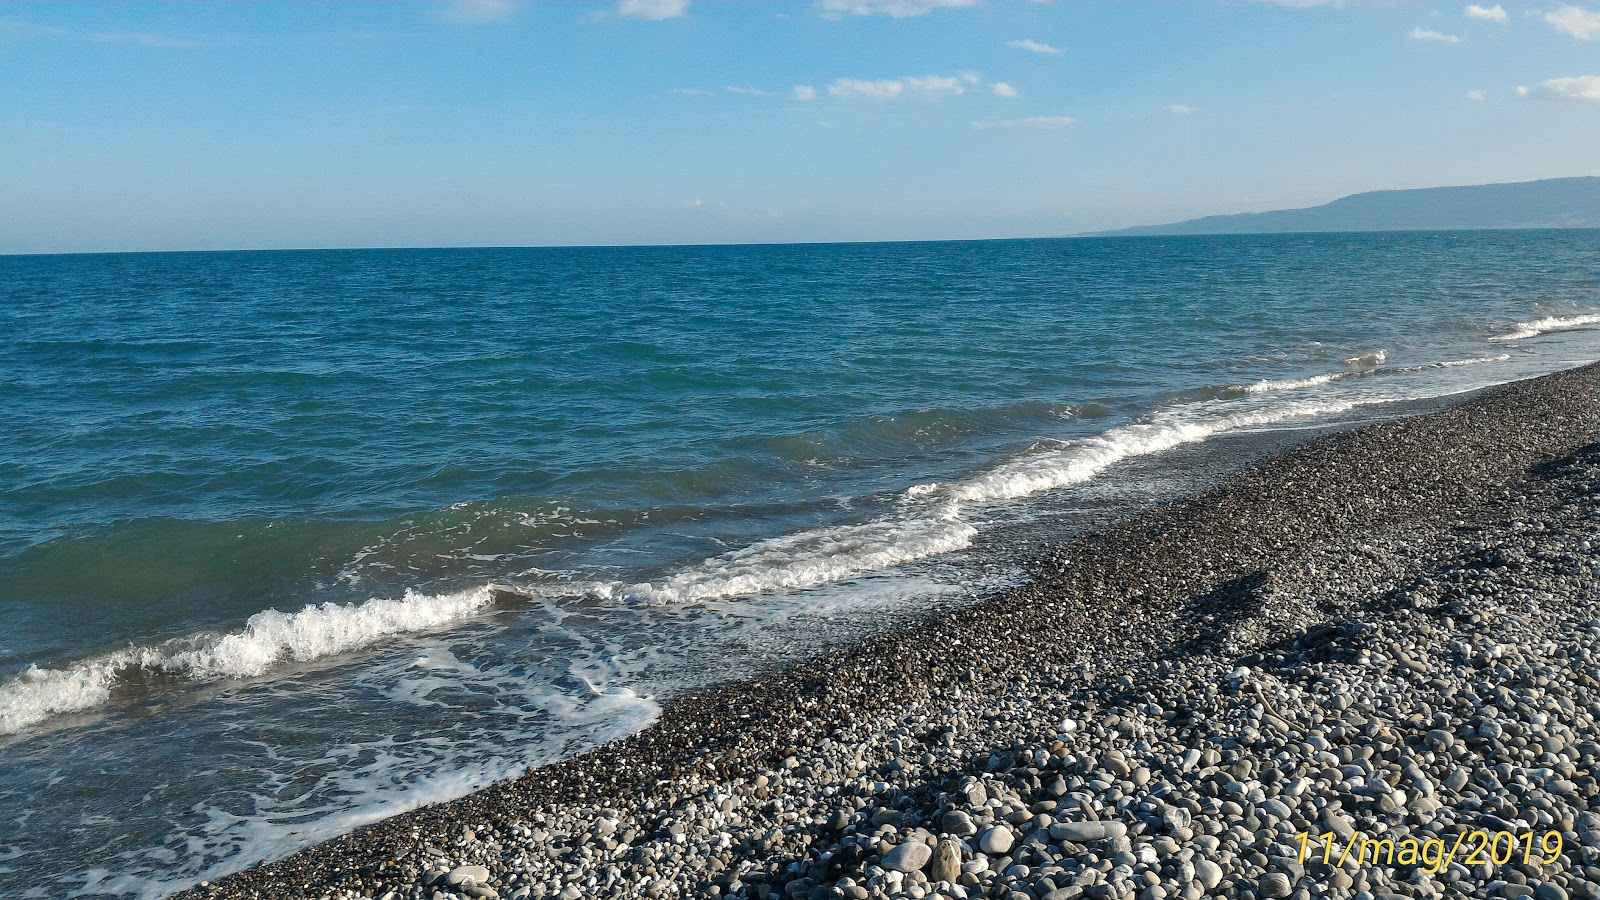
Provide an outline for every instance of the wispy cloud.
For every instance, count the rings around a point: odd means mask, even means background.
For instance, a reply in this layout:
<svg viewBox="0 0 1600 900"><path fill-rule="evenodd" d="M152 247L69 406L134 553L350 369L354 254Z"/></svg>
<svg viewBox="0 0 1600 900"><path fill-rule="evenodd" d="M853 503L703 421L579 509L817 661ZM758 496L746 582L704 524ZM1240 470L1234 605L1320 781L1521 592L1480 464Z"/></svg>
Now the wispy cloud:
<svg viewBox="0 0 1600 900"><path fill-rule="evenodd" d="M967 86L976 82L976 76L967 73L957 76L911 76L895 79L873 79L839 78L828 86L828 94L837 97L865 97L879 99L890 99L914 95L937 97L964 94Z"/></svg>
<svg viewBox="0 0 1600 900"><path fill-rule="evenodd" d="M898 19L919 16L938 9L967 7L977 5L981 0L820 0L818 6L825 17L837 19L847 15L865 16L882 15Z"/></svg>
<svg viewBox="0 0 1600 900"><path fill-rule="evenodd" d="M1466 92L1465 97L1467 100L1475 102L1482 102L1486 100L1487 96L1485 92L1481 90L1471 90Z"/></svg>
<svg viewBox="0 0 1600 900"><path fill-rule="evenodd" d="M171 49L197 49L212 46L216 43L195 39L174 37L153 33L131 32L133 33L98 33L86 35L84 39L95 43L132 45L145 47Z"/></svg>
<svg viewBox="0 0 1600 900"><path fill-rule="evenodd" d="M1004 120L993 122L974 121L970 125L975 129L1010 128L1063 129L1077 125L1077 120L1069 116L1035 116L1026 118Z"/></svg>
<svg viewBox="0 0 1600 900"><path fill-rule="evenodd" d="M493 24L511 20L516 10L516 4L507 0L453 0L444 4L439 11L439 18L452 24L467 25Z"/></svg>
<svg viewBox="0 0 1600 900"><path fill-rule="evenodd" d="M1576 39L1587 41L1592 41L1600 36L1600 12L1573 5L1560 7L1545 14L1542 19L1552 27Z"/></svg>
<svg viewBox="0 0 1600 900"><path fill-rule="evenodd" d="M1049 44L1029 39L1022 39L1008 42L1007 46L1022 49L1033 53L1051 55L1057 55L1063 53L1062 49Z"/></svg>
<svg viewBox="0 0 1600 900"><path fill-rule="evenodd" d="M649 21L659 21L684 16L690 4L690 0L618 0L615 13L624 18Z"/></svg>
<svg viewBox="0 0 1600 900"><path fill-rule="evenodd" d="M1011 98L1018 96L1018 91L1014 86L1006 82L997 82L991 85L991 90L993 94L1000 97Z"/></svg>
<svg viewBox="0 0 1600 900"><path fill-rule="evenodd" d="M791 90L791 96L793 99L805 102L815 101L820 96L816 87L808 85L796 85Z"/></svg>
<svg viewBox="0 0 1600 900"><path fill-rule="evenodd" d="M1191 115L1198 111L1194 107L1184 104L1172 104L1165 107L1168 112L1179 115Z"/></svg>
<svg viewBox="0 0 1600 900"><path fill-rule="evenodd" d="M726 86L725 91L733 94L766 97L776 96L775 92L757 88L744 86Z"/></svg>
<svg viewBox="0 0 1600 900"><path fill-rule="evenodd" d="M707 90L696 88L681 87L672 89L670 93L687 96L711 96L714 92Z"/></svg>
<svg viewBox="0 0 1600 900"><path fill-rule="evenodd" d="M1409 37L1414 40L1458 44L1461 40L1459 36L1419 27L1414 29L1409 33Z"/></svg>
<svg viewBox="0 0 1600 900"><path fill-rule="evenodd" d="M1465 15L1470 18L1478 20L1503 23L1507 21L1509 17L1506 11L1501 5L1485 6L1473 4L1465 7Z"/></svg>
<svg viewBox="0 0 1600 900"><path fill-rule="evenodd" d="M1548 79L1533 86L1517 86L1516 91L1518 96L1528 98L1573 101L1600 102L1600 76L1587 75Z"/></svg>

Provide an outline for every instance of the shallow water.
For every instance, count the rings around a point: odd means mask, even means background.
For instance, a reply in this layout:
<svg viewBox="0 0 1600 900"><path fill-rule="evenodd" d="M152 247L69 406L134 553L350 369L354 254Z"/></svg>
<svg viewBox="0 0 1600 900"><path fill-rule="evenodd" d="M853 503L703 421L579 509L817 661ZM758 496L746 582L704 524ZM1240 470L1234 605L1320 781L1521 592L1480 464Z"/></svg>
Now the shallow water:
<svg viewBox="0 0 1600 900"><path fill-rule="evenodd" d="M1596 356L1600 232L1554 231L685 248L220 253L0 258L0 383L11 441L0 468L0 894L39 897L54 880L70 893L154 896L642 728L663 694L758 670L901 617L1011 583L1019 573L984 548L985 536L1028 516L1076 517L1156 501L1182 483L1195 446L1224 435L1315 426L1589 361ZM515 586L525 599L496 598L492 584Z"/></svg>

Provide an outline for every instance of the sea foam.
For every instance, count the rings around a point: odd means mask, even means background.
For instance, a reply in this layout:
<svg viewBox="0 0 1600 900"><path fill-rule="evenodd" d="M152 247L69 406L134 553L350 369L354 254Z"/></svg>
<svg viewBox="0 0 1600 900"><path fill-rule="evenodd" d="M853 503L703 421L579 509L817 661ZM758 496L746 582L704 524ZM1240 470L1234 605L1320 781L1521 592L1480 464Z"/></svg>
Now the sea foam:
<svg viewBox="0 0 1600 900"><path fill-rule="evenodd" d="M240 630L218 636L203 636L157 646L132 646L54 669L31 667L0 685L0 734L14 733L53 716L85 711L106 704L118 683L139 671L193 679L258 677L284 661L306 662L358 649L395 635L433 630L483 610L494 602L495 587L484 586L452 593L426 594L409 591L401 598L374 598L361 603L308 605L295 613L270 609L254 614Z"/></svg>
<svg viewBox="0 0 1600 900"><path fill-rule="evenodd" d="M1600 323L1600 313L1566 316L1554 316L1526 322L1517 323L1510 332L1488 338L1492 341L1507 341L1525 339L1549 332L1582 328Z"/></svg>
<svg viewBox="0 0 1600 900"><path fill-rule="evenodd" d="M1301 389L1323 385L1342 378L1348 377L1351 373L1347 372L1332 372L1310 376L1305 378L1277 380L1263 380L1241 388L1248 393L1266 393Z"/></svg>

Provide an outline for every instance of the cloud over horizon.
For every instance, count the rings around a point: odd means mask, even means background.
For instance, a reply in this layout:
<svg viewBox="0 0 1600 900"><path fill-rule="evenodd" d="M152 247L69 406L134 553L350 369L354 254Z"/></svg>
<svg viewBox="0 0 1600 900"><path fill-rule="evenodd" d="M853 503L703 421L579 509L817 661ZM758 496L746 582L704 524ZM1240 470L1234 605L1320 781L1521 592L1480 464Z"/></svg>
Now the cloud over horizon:
<svg viewBox="0 0 1600 900"><path fill-rule="evenodd" d="M1071 127L1077 124L1077 120L1069 116L1035 116L1026 118L1002 120L995 122L974 121L970 124L972 128L981 130L997 128L1018 128L1061 129Z"/></svg>
<svg viewBox="0 0 1600 900"><path fill-rule="evenodd" d="M981 83L981 79L972 73L963 73L956 76L911 76L895 79L875 79L839 78L828 86L828 94L837 97L849 97L858 96L879 99L892 99L904 96L918 95L930 97L954 96L964 94L967 87Z"/></svg>
<svg viewBox="0 0 1600 900"><path fill-rule="evenodd" d="M1531 87L1520 84L1516 89L1518 97L1569 101L1600 102L1600 76L1588 75L1547 79Z"/></svg>

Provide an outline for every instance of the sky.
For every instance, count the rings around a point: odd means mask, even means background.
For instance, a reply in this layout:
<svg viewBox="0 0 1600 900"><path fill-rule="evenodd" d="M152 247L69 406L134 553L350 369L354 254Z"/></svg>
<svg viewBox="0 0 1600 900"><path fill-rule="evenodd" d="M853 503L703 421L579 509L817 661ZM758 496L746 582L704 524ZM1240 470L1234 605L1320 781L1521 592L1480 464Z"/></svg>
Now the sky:
<svg viewBox="0 0 1600 900"><path fill-rule="evenodd" d="M1222 2L1112 3L979 0L632 0L544 2L171 3L6 3L0 17L0 253L256 248L587 245L951 239L1052 236L1225 213L1310 206L1358 191L1600 174L1600 5L1226 0Z"/></svg>

